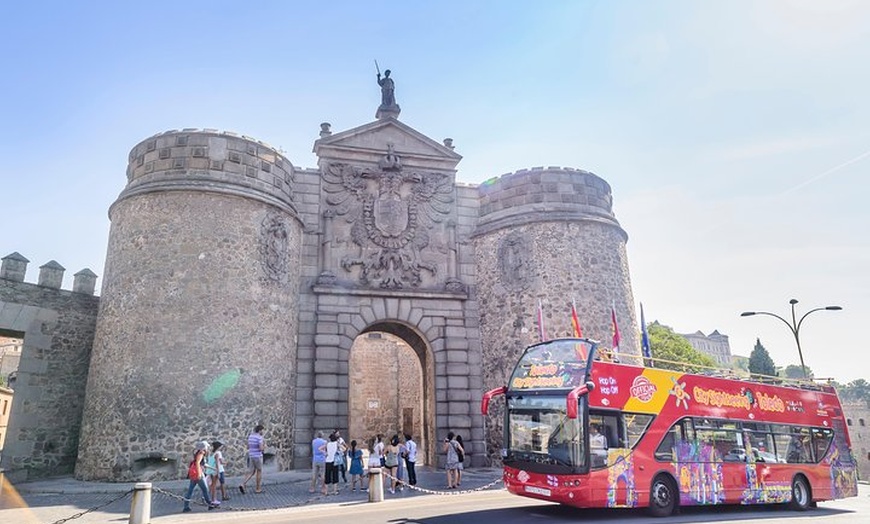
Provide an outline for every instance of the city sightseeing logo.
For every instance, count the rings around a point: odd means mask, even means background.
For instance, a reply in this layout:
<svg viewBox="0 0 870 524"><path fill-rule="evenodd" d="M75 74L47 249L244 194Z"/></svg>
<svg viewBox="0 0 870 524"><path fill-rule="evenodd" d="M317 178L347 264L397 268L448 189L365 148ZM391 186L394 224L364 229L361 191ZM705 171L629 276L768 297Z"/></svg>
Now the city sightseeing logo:
<svg viewBox="0 0 870 524"><path fill-rule="evenodd" d="M631 396L645 403L649 402L657 391L657 386L646 377L641 375L635 378L630 389Z"/></svg>

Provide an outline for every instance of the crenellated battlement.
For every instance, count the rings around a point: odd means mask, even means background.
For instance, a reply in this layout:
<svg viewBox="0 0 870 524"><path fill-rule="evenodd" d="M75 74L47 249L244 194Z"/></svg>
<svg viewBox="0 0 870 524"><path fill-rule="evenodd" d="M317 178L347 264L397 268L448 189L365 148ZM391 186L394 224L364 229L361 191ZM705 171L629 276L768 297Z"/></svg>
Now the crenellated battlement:
<svg viewBox="0 0 870 524"><path fill-rule="evenodd" d="M0 265L0 279L16 282L24 282L27 266L30 261L18 252L14 252L2 258L2 265ZM53 289L61 289L65 268L55 261L51 260L40 267L38 281L36 285ZM85 268L74 275L74 280L72 292L85 294L94 295L97 275L89 269Z"/></svg>
<svg viewBox="0 0 870 524"><path fill-rule="evenodd" d="M569 167L540 166L519 170L486 180L477 187L480 204L478 235L493 230L537 221L568 220L591 220L607 223L621 229L612 209L611 187L605 180L591 172Z"/></svg>
<svg viewBox="0 0 870 524"><path fill-rule="evenodd" d="M127 176L128 184L117 201L136 195L158 191L196 190L218 192L256 199L285 209L295 214L293 187L296 169L282 153L270 145L248 136L212 129L185 128L181 130L171 130L156 134L142 141L131 150L128 159Z"/></svg>

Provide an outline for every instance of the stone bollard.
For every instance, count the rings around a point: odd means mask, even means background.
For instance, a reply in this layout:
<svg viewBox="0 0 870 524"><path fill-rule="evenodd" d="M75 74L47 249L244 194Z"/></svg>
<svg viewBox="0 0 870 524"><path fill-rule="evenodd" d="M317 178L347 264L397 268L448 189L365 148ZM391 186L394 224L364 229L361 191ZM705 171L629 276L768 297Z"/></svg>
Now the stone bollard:
<svg viewBox="0 0 870 524"><path fill-rule="evenodd" d="M383 482L382 469L377 467L369 469L369 488L368 492L369 496L369 502L382 502L384 498L384 486Z"/></svg>
<svg viewBox="0 0 870 524"><path fill-rule="evenodd" d="M152 484L145 482L135 484L132 500L129 520L128 524L151 524L151 498Z"/></svg>

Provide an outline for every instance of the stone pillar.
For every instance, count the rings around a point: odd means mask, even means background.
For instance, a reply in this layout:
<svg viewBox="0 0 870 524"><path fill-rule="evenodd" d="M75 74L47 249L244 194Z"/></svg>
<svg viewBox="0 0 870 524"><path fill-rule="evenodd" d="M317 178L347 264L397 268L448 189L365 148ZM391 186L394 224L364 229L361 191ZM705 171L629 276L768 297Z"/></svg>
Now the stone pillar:
<svg viewBox="0 0 870 524"><path fill-rule="evenodd" d="M95 291L95 287L97 275L87 268L85 268L74 275L73 292L93 295Z"/></svg>
<svg viewBox="0 0 870 524"><path fill-rule="evenodd" d="M17 252L14 252L1 259L2 261L2 266L0 266L0 278L19 282L23 282L25 277L27 265L30 261Z"/></svg>
<svg viewBox="0 0 870 524"><path fill-rule="evenodd" d="M195 442L215 439L234 444L227 447L228 476L244 473L245 439L255 425L262 422L267 445L264 468L278 472L291 466L300 262L302 229L291 189L294 167L273 148L246 137L208 131L184 130L160 134L137 145L129 155L128 184L110 210L111 225L99 315L87 389L76 477L87 480L131 481L183 478Z"/></svg>
<svg viewBox="0 0 870 524"><path fill-rule="evenodd" d="M62 284L65 268L55 261L52 260L40 267L40 271L38 281L38 285L55 289L60 289Z"/></svg>

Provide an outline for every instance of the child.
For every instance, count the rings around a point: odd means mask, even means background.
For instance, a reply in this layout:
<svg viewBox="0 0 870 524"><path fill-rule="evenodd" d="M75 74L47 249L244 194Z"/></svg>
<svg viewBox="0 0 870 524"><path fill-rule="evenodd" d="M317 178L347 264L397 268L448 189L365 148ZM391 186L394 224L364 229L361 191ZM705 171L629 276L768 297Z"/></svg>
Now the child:
<svg viewBox="0 0 870 524"><path fill-rule="evenodd" d="M217 469L214 453L212 453L211 446L206 442L201 443L205 446L205 454L203 464L203 472L206 484L208 487L210 499L216 502L215 495L216 491Z"/></svg>
<svg viewBox="0 0 870 524"><path fill-rule="evenodd" d="M214 462L217 468L217 475L212 479L211 490L211 494L216 492L214 485L219 482L221 491L221 501L226 501L230 498L227 494L225 482L225 470L224 461L221 449L223 444L219 441L214 441L212 445ZM212 495L212 499L214 500L214 495Z"/></svg>

